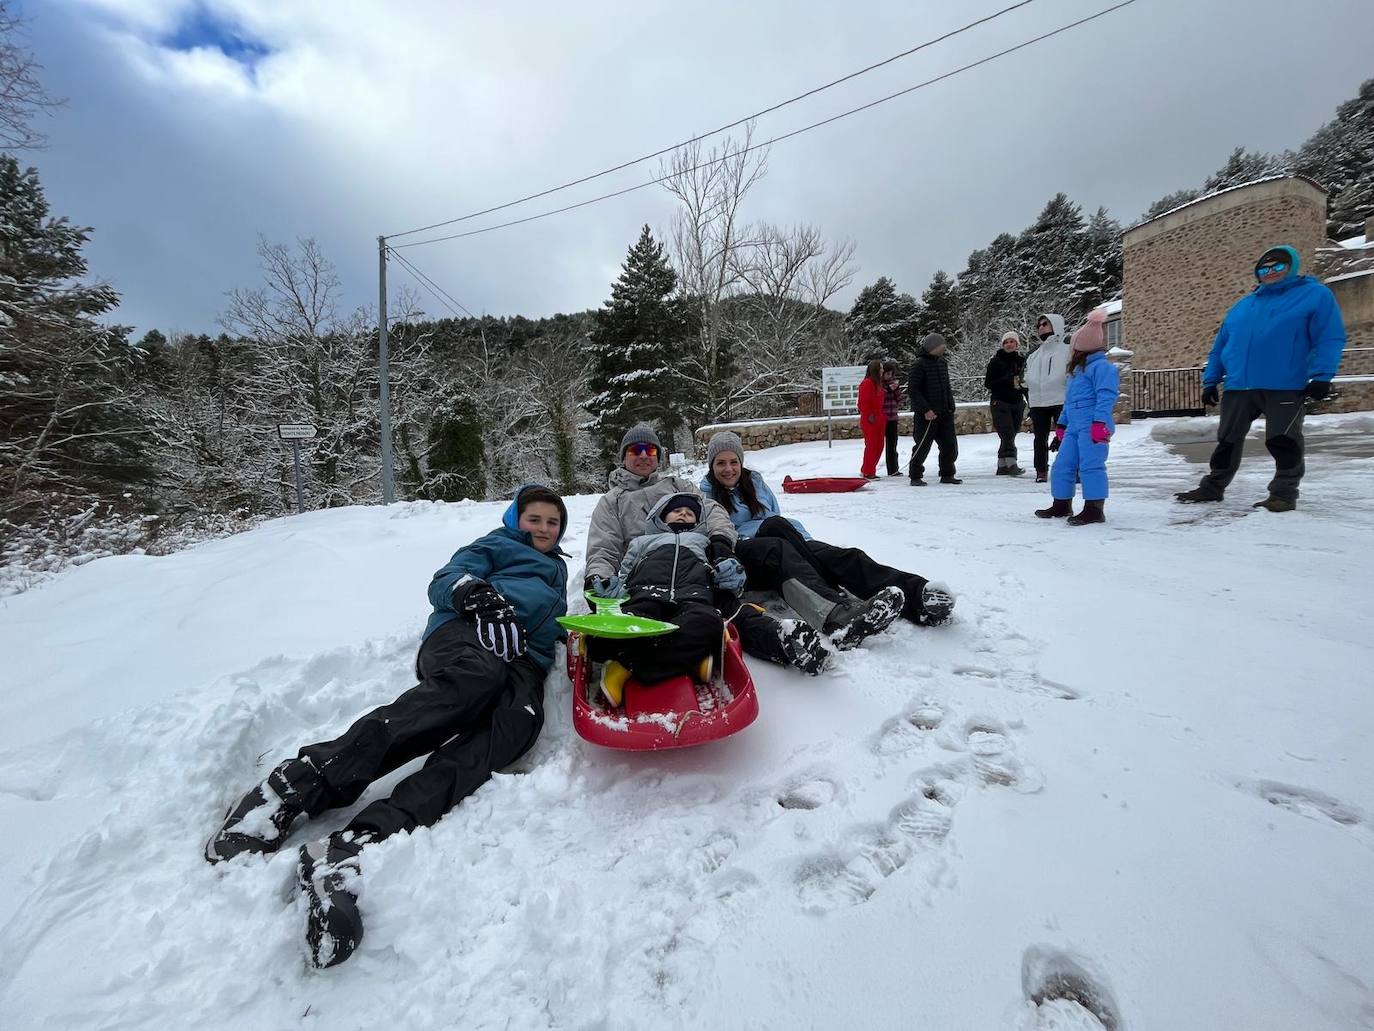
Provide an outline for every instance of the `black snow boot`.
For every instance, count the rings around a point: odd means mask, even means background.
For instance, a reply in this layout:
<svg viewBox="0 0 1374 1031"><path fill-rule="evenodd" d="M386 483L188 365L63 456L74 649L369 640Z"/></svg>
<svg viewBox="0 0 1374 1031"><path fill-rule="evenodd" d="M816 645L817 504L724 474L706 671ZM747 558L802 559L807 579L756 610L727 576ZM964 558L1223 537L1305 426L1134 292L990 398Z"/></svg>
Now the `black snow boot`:
<svg viewBox="0 0 1374 1031"><path fill-rule="evenodd" d="M327 838L302 846L298 868L298 880L308 906L306 936L312 964L319 969L334 966L348 959L362 939L364 930L358 904L360 868L359 855L367 839L348 832L336 832Z"/></svg>
<svg viewBox="0 0 1374 1031"><path fill-rule="evenodd" d="M1066 521L1069 526L1079 526L1089 524L1107 522L1103 511L1104 505L1104 500L1085 500L1083 509L1079 514L1072 516Z"/></svg>
<svg viewBox="0 0 1374 1031"><path fill-rule="evenodd" d="M857 601L836 607L825 627L837 649L842 651L852 649L870 636L884 631L900 616L905 602L905 595L900 587L890 586L882 589L867 600Z"/></svg>
<svg viewBox="0 0 1374 1031"><path fill-rule="evenodd" d="M927 481L923 479L909 479L909 485L915 487L923 487L927 485Z"/></svg>
<svg viewBox="0 0 1374 1031"><path fill-rule="evenodd" d="M247 793L227 812L224 822L206 845L205 857L212 864L226 861L244 853L265 854L278 851L292 823L306 812L310 801L320 790L319 775L309 760L296 758L284 762L274 769L263 782Z"/></svg>
<svg viewBox="0 0 1374 1031"><path fill-rule="evenodd" d="M1257 508L1262 508L1274 513L1291 512L1297 508L1295 500L1279 497L1275 495L1271 495L1265 499L1255 503L1252 507Z"/></svg>
<svg viewBox="0 0 1374 1031"><path fill-rule="evenodd" d="M800 620L783 619L779 621L782 628L780 639L782 650L791 665L810 676L819 675L825 669L831 654L825 647L821 635L804 621Z"/></svg>
<svg viewBox="0 0 1374 1031"><path fill-rule="evenodd" d="M920 599L924 625L931 626L938 625L948 621L955 605L955 594L945 583L938 581L930 581L924 585Z"/></svg>
<svg viewBox="0 0 1374 1031"><path fill-rule="evenodd" d="M1224 499L1222 495L1199 485L1196 489L1175 493L1175 500L1184 503L1204 503L1219 502Z"/></svg>
<svg viewBox="0 0 1374 1031"><path fill-rule="evenodd" d="M943 484L953 484L955 485L962 484L962 479L952 475L950 476L941 476L939 482Z"/></svg>
<svg viewBox="0 0 1374 1031"><path fill-rule="evenodd" d="M1033 511L1036 517L1047 519L1069 517L1072 513L1072 501L1065 499L1054 499L1052 505L1046 508Z"/></svg>
<svg viewBox="0 0 1374 1031"><path fill-rule="evenodd" d="M1015 476L1019 477L1025 474L1025 470L1015 464L1007 466L1000 466L996 471L996 475Z"/></svg>

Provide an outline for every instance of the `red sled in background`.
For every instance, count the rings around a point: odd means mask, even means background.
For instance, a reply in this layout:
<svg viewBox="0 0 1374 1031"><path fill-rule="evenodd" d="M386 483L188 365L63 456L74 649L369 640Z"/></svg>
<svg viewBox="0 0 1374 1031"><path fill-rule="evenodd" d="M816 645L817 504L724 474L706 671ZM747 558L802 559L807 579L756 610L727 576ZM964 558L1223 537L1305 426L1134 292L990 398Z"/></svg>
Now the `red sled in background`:
<svg viewBox="0 0 1374 1031"><path fill-rule="evenodd" d="M868 481L861 477L821 477L797 479L786 476L783 481L783 489L785 493L838 493L855 491L863 487Z"/></svg>
<svg viewBox="0 0 1374 1031"><path fill-rule="evenodd" d="M648 687L633 679L626 683L621 707L611 707L601 696L579 632L570 633L567 645L567 666L572 688L574 730L584 739L600 746L622 750L658 750L689 747L730 736L748 727L758 716L758 703L754 683L745 663L736 627L727 624L723 661L708 685L683 675Z"/></svg>

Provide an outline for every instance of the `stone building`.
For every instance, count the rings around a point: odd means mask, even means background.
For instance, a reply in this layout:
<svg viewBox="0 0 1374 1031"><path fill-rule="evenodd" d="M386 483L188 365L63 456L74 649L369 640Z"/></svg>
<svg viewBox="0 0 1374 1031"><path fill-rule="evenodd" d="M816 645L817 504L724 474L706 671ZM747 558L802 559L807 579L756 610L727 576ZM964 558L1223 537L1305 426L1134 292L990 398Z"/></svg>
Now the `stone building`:
<svg viewBox="0 0 1374 1031"><path fill-rule="evenodd" d="M1310 270L1318 249L1326 245L1326 192L1306 177L1292 176L1263 180L1215 193L1131 228L1124 235L1123 333L1134 356L1132 363L1136 371L1191 368L1203 365L1222 318L1235 301L1254 288L1253 268L1259 256L1270 246L1286 242L1299 250L1305 268Z"/></svg>

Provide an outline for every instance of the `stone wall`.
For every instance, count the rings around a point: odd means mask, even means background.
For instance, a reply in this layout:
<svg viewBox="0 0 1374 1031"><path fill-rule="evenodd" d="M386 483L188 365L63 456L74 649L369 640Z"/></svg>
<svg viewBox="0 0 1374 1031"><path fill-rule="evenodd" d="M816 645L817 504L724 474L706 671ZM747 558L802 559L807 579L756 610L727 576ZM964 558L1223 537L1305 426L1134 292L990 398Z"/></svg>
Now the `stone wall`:
<svg viewBox="0 0 1374 1031"><path fill-rule="evenodd" d="M1123 336L1134 353L1133 366L1143 370L1203 366L1220 321L1234 302L1254 288L1253 265L1267 247L1284 242L1295 247L1309 268L1319 247L1325 244L1326 194L1307 179L1291 177L1263 181L1217 193L1126 231L1124 238Z"/></svg>
<svg viewBox="0 0 1374 1031"><path fill-rule="evenodd" d="M1347 352L1357 348L1374 348L1374 270L1331 279L1327 284L1333 292L1342 311L1347 337ZM1347 354L1340 371L1341 375L1374 374L1374 368L1369 361L1374 355L1356 352Z"/></svg>

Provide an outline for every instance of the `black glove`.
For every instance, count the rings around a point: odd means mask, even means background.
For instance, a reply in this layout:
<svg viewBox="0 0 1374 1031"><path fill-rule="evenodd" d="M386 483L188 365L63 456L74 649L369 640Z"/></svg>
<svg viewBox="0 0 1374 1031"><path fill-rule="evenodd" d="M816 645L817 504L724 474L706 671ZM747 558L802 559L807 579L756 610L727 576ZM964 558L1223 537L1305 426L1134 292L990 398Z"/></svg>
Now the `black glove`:
<svg viewBox="0 0 1374 1031"><path fill-rule="evenodd" d="M526 635L524 629L517 620L515 611L508 601L487 583L479 583L468 590L462 602L462 610L472 618L476 628L478 642L486 649L504 661L509 661L524 654L526 647Z"/></svg>
<svg viewBox="0 0 1374 1031"><path fill-rule="evenodd" d="M1203 387L1201 398L1204 407L1219 405L1219 389L1217 385L1212 385Z"/></svg>
<svg viewBox="0 0 1374 1031"><path fill-rule="evenodd" d="M1056 434L1050 438L1048 448L1049 452L1053 453L1059 451L1061 444L1061 440Z"/></svg>
<svg viewBox="0 0 1374 1031"><path fill-rule="evenodd" d="M1328 381L1313 380L1307 384L1303 392L1305 396L1316 401L1320 401L1326 398L1331 392L1331 383Z"/></svg>

